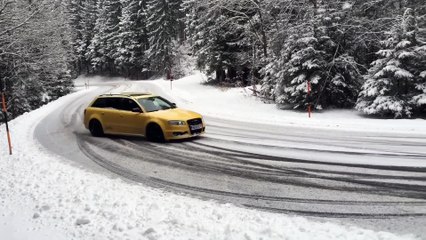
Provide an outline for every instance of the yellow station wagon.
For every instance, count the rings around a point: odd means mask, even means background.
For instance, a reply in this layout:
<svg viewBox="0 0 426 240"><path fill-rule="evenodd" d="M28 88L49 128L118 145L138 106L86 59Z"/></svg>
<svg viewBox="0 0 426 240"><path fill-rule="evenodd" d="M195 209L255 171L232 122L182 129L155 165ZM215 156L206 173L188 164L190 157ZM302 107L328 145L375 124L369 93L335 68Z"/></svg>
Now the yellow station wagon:
<svg viewBox="0 0 426 240"><path fill-rule="evenodd" d="M201 115L192 111L177 108L175 104L159 96L153 95L149 93L122 93L120 94L103 94L94 99L90 105L84 111L84 124L93 136L102 136L105 134L134 135L145 136L148 140L160 142L166 140L181 139L195 137L205 132L205 125Z"/></svg>

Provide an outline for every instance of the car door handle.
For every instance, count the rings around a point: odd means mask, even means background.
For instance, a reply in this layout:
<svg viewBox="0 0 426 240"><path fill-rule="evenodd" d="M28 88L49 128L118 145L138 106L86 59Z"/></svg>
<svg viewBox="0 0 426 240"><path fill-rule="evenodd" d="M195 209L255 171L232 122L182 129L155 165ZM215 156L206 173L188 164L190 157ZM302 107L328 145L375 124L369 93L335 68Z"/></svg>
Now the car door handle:
<svg viewBox="0 0 426 240"><path fill-rule="evenodd" d="M101 115L105 115L105 113L103 112L101 112Z"/></svg>

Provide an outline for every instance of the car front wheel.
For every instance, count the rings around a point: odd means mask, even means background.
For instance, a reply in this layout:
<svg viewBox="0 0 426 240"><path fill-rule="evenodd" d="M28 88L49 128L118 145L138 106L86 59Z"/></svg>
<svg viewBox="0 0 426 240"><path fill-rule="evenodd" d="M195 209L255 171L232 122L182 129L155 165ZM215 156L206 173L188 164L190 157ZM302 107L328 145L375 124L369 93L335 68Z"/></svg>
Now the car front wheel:
<svg viewBox="0 0 426 240"><path fill-rule="evenodd" d="M149 141L158 142L164 142L165 140L163 132L160 126L156 124L150 124L147 128L146 133L146 137Z"/></svg>

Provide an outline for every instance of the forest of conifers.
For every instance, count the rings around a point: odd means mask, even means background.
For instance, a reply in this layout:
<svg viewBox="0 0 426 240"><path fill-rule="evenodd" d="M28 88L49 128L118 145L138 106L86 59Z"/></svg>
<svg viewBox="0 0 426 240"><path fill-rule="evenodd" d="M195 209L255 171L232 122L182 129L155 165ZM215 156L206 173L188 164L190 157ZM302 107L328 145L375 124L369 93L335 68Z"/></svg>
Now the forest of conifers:
<svg viewBox="0 0 426 240"><path fill-rule="evenodd" d="M310 104L317 110L332 108L354 108L366 115L397 118L415 117L426 113L426 4L423 0L152 0L0 0L0 69L1 89L6 91L9 99L9 111L15 116L31 110L72 91L72 79L81 74L92 74L122 76L137 79L145 79L155 76L170 76L179 77L183 72L185 55L191 55L196 61L196 67L206 73L212 83L230 86L241 86L254 85L257 96L266 102L274 102L281 108L304 110ZM311 95L307 96L307 85L311 86Z"/></svg>

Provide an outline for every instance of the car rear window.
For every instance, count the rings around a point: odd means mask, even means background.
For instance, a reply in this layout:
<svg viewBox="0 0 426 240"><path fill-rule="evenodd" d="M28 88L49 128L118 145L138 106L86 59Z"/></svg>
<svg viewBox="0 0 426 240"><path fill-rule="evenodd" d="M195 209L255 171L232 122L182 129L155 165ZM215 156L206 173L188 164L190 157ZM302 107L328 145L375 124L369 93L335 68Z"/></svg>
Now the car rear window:
<svg viewBox="0 0 426 240"><path fill-rule="evenodd" d="M122 98L115 98L117 97L110 98L112 97L108 97L106 98L98 98L92 105L92 107L101 108L109 108L120 109L120 99Z"/></svg>
<svg viewBox="0 0 426 240"><path fill-rule="evenodd" d="M98 98L92 105L92 107L100 108L104 108L108 107L109 104L107 102L107 98Z"/></svg>
<svg viewBox="0 0 426 240"><path fill-rule="evenodd" d="M135 108L140 108L134 100L126 98L113 97L109 97L107 98L98 98L92 105L92 107L99 108L112 108L120 110L131 111Z"/></svg>

